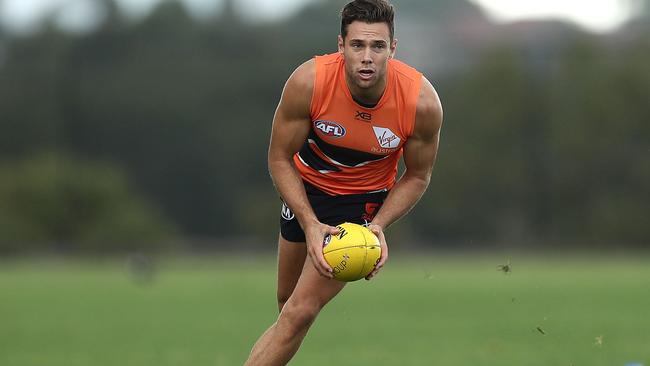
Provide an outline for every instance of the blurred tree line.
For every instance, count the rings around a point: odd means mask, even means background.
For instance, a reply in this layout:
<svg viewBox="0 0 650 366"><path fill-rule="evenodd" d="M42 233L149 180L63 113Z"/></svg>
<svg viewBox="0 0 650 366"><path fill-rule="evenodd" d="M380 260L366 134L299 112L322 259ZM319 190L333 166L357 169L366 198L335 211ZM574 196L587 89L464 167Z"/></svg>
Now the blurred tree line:
<svg viewBox="0 0 650 366"><path fill-rule="evenodd" d="M194 20L178 1L163 1L146 17L136 21L123 15L113 0L99 0L106 11L104 21L91 33L66 33L49 23L32 35L0 34L0 251L52 250L97 251L168 246L209 247L230 238L248 238L274 249L280 204L267 173L266 156L271 120L285 80L296 67L311 56L335 51L341 1L323 1L308 6L291 18L280 22L251 23L241 20L231 2L214 19ZM647 18L636 19L612 35L593 35L564 24L522 24L506 26L491 25L477 8L465 2L394 2L398 6L397 37L401 27L418 30L400 43L421 53L413 62L434 83L444 104L445 118L438 160L429 190L414 211L390 230L393 240L442 247L475 245L554 246L575 245L646 246L650 238L650 102L650 36ZM446 67L433 67L433 60L447 58ZM442 53L439 48L431 48L430 39L442 40ZM408 54L397 56L410 63Z"/></svg>

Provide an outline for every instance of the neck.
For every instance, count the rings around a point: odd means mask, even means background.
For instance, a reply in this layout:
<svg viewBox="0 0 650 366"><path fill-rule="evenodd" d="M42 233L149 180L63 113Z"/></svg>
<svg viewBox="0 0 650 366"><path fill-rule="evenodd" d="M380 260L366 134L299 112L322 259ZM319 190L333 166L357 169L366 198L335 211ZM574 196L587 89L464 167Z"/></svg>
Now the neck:
<svg viewBox="0 0 650 366"><path fill-rule="evenodd" d="M386 85L386 78L383 78L377 82L377 84L370 88L360 88L346 76L346 83L354 100L358 103L368 105L376 105L381 98L384 92Z"/></svg>
<svg viewBox="0 0 650 366"><path fill-rule="evenodd" d="M353 93L352 95L352 99L359 105L365 108L375 108L378 103L379 102L367 103L358 99Z"/></svg>

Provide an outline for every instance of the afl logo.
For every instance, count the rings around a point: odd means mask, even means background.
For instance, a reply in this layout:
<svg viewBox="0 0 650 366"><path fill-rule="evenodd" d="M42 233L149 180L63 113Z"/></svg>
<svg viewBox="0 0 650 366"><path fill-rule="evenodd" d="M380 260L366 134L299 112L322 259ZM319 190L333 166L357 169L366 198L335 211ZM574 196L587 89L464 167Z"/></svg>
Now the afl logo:
<svg viewBox="0 0 650 366"><path fill-rule="evenodd" d="M323 242L323 247L327 246L331 241L332 236L329 234L325 236Z"/></svg>
<svg viewBox="0 0 650 366"><path fill-rule="evenodd" d="M345 128L336 122L323 120L318 120L314 122L315 128L321 131L324 135L336 138L339 138L344 136L346 132Z"/></svg>
<svg viewBox="0 0 650 366"><path fill-rule="evenodd" d="M288 221L292 220L295 217L293 213L285 203L282 204L281 214L282 218Z"/></svg>

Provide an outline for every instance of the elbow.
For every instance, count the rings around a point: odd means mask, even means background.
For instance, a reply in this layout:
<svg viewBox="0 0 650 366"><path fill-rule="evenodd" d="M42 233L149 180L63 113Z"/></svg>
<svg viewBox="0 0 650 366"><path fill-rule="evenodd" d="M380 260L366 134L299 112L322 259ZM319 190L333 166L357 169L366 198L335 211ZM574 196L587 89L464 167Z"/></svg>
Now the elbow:
<svg viewBox="0 0 650 366"><path fill-rule="evenodd" d="M420 178L421 185L422 189L422 191L425 191L428 187L431 179L431 175L429 174L426 175Z"/></svg>
<svg viewBox="0 0 650 366"><path fill-rule="evenodd" d="M267 157L267 167L270 173L272 174L275 167L284 160L286 160L286 158L284 158L280 157L276 154L269 153Z"/></svg>
<svg viewBox="0 0 650 366"><path fill-rule="evenodd" d="M405 178L407 178L416 182L420 185L424 186L425 188L429 185L431 178L431 170L409 174L408 169L405 174Z"/></svg>
<svg viewBox="0 0 650 366"><path fill-rule="evenodd" d="M292 157L274 157L269 155L267 162L268 166L268 170L271 177L276 176L284 169L291 168L293 165L293 161Z"/></svg>
<svg viewBox="0 0 650 366"><path fill-rule="evenodd" d="M413 183L411 183L415 190L424 193L427 189L429 185L431 178L431 174L413 174L409 180Z"/></svg>

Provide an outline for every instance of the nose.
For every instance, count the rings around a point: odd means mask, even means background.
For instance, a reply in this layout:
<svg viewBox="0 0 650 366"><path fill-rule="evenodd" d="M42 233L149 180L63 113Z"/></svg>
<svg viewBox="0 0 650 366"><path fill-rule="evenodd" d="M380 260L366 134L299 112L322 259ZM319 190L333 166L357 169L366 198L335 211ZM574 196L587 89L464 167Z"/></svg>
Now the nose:
<svg viewBox="0 0 650 366"><path fill-rule="evenodd" d="M370 47L366 47L363 53L362 63L365 64L372 64L371 51Z"/></svg>

